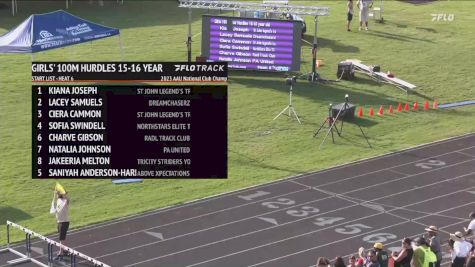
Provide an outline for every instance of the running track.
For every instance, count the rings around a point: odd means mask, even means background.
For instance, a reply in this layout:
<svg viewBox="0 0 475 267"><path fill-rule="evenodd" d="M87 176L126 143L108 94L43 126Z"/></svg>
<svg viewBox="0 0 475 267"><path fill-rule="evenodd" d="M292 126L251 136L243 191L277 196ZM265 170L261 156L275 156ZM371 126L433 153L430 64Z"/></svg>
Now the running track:
<svg viewBox="0 0 475 267"><path fill-rule="evenodd" d="M69 236L69 245L79 251L113 266L216 267L246 266L251 267L308 267L315 263L318 256L333 258L338 255L347 257L361 246L369 247L376 241L382 241L387 248L400 246L400 240L406 236L420 235L426 225L435 224L441 229L442 240L446 240L449 232L460 230L468 223L467 214L475 209L475 133L329 169L286 179L140 215L126 218L71 232ZM36 240L33 244L33 256L41 261L46 258L39 254L46 246ZM1 254L0 267L6 266L6 261L15 258L12 254ZM35 266L29 263L17 266ZM87 266L85 262L78 266Z"/></svg>

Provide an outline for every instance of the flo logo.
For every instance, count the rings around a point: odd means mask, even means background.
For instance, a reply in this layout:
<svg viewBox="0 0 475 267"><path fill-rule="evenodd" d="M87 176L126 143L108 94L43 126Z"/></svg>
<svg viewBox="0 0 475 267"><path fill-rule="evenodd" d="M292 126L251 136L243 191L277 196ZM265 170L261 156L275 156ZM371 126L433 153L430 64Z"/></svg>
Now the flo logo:
<svg viewBox="0 0 475 267"><path fill-rule="evenodd" d="M432 21L439 22L443 21L447 21L451 22L454 21L455 17L455 15L453 14L439 13L441 14L431 14L432 18Z"/></svg>
<svg viewBox="0 0 475 267"><path fill-rule="evenodd" d="M45 30L41 31L40 30L39 36L40 34L41 38L45 39L53 37L53 36L54 35L49 32Z"/></svg>

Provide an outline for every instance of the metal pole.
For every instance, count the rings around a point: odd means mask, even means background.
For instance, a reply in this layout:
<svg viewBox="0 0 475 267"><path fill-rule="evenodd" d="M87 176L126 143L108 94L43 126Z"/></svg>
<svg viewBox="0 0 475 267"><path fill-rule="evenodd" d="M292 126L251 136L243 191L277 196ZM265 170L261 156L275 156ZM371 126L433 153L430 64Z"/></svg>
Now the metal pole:
<svg viewBox="0 0 475 267"><path fill-rule="evenodd" d="M192 17L192 10L190 7L188 10L188 21L189 19L188 32L187 46L188 54L188 62L191 62L191 58L192 54L191 50L192 48L192 33L191 29Z"/></svg>
<svg viewBox="0 0 475 267"><path fill-rule="evenodd" d="M317 46L318 48L317 40L317 36L318 20L318 16L315 16L315 28L314 33L313 48L312 52L313 56L312 61L312 74L311 79L312 81L316 81L317 77L316 69L317 55Z"/></svg>
<svg viewBox="0 0 475 267"><path fill-rule="evenodd" d="M8 223L6 227L7 227L7 248L11 247L10 246L10 226Z"/></svg>
<svg viewBox="0 0 475 267"><path fill-rule="evenodd" d="M12 16L15 16L15 0L12 0Z"/></svg>

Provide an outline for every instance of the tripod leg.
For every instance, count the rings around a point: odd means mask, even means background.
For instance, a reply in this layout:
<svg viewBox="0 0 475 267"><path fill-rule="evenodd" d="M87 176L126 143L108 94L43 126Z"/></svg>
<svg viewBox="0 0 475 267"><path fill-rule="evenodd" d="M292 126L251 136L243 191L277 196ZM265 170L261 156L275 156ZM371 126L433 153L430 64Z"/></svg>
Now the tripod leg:
<svg viewBox="0 0 475 267"><path fill-rule="evenodd" d="M319 128L314 134L313 137L315 138L324 126L328 121L328 117L322 124Z"/></svg>
<svg viewBox="0 0 475 267"><path fill-rule="evenodd" d="M338 133L339 135L340 137L342 132L344 122L343 119L341 121L340 132ZM338 132L338 130L336 131Z"/></svg>
<svg viewBox="0 0 475 267"><path fill-rule="evenodd" d="M300 124L301 124L301 122L294 108L293 107L292 105L289 110L289 115L290 117L290 112L291 110Z"/></svg>
<svg viewBox="0 0 475 267"><path fill-rule="evenodd" d="M337 125L335 125L333 126L336 131L339 137L340 135L341 137L341 133L338 129Z"/></svg>
<svg viewBox="0 0 475 267"><path fill-rule="evenodd" d="M368 144L370 148L372 148L371 144L370 144L368 139L361 127L361 126L358 125L359 128L364 137Z"/></svg>
<svg viewBox="0 0 475 267"><path fill-rule="evenodd" d="M334 134L332 129L331 129L332 143L335 143Z"/></svg>
<svg viewBox="0 0 475 267"><path fill-rule="evenodd" d="M273 120L277 119L277 118L283 114L287 109L289 109L290 106L288 106L284 108Z"/></svg>

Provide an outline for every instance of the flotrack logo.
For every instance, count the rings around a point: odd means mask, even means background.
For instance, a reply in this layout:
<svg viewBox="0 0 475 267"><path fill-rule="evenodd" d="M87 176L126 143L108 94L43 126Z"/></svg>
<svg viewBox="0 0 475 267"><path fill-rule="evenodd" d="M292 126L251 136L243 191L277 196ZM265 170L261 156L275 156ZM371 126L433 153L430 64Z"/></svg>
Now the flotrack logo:
<svg viewBox="0 0 475 267"><path fill-rule="evenodd" d="M438 22L443 21L447 21L451 22L454 21L455 17L455 15L453 14L439 13L441 14L431 14L432 18L432 21L436 21Z"/></svg>
<svg viewBox="0 0 475 267"><path fill-rule="evenodd" d="M54 37L52 36L54 35L49 32L45 30L41 31L40 30L39 36L40 34L40 37L44 39Z"/></svg>
<svg viewBox="0 0 475 267"><path fill-rule="evenodd" d="M210 71L219 72L223 72L224 70L224 64L202 65L204 64L192 64L188 65L175 65L175 71L182 71L193 72L197 71L198 72L207 71L212 72Z"/></svg>

